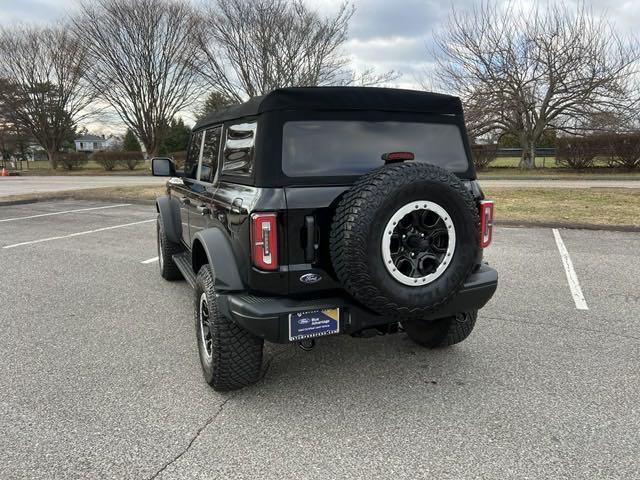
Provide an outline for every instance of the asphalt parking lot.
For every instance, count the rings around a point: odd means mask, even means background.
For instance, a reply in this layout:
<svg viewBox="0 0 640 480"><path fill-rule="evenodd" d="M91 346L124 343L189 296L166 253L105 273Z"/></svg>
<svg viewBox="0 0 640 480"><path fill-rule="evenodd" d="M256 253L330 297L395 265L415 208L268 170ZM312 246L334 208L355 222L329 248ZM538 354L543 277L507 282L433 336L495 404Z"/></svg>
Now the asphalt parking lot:
<svg viewBox="0 0 640 480"><path fill-rule="evenodd" d="M309 353L292 346L266 346L266 375L258 385L230 394L215 393L202 380L195 341L190 290L185 282L168 283L160 278L155 261L155 211L152 205L117 205L92 202L62 201L0 207L0 478L231 478L300 479L366 478L371 479L640 478L640 285L640 234L599 231L499 228L485 258L501 273L499 291L483 311L470 339L450 349L431 351L418 348L402 334L375 338L326 337ZM571 290L557 238L569 256L580 291Z"/></svg>

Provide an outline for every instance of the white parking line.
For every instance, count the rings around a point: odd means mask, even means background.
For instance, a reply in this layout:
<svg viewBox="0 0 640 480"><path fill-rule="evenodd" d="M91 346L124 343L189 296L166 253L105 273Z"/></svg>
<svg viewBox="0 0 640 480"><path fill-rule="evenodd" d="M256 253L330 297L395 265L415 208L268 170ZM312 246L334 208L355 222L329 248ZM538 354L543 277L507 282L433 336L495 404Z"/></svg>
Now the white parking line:
<svg viewBox="0 0 640 480"><path fill-rule="evenodd" d="M568 283L575 305L577 310L589 310L583 294L569 254L557 228L553 230L552 228L555 239L564 267Z"/></svg>
<svg viewBox="0 0 640 480"><path fill-rule="evenodd" d="M70 210L55 212L33 215L21 217L17 217L4 219L0 219L0 223L21 220L43 217L57 215L72 213L83 212L97 210L129 206L132 204L118 204L112 205L86 208Z"/></svg>
<svg viewBox="0 0 640 480"><path fill-rule="evenodd" d="M4 246L1 248L8 249L20 246L28 245L51 241L56 240L69 238L83 235L105 231L120 228L152 222L156 222L156 219L152 219L143 221L135 222L107 227L86 231L73 233L71 234L35 240Z"/></svg>
<svg viewBox="0 0 640 480"><path fill-rule="evenodd" d="M155 257L139 262L143 264L148 264L156 262L159 260L159 257Z"/></svg>

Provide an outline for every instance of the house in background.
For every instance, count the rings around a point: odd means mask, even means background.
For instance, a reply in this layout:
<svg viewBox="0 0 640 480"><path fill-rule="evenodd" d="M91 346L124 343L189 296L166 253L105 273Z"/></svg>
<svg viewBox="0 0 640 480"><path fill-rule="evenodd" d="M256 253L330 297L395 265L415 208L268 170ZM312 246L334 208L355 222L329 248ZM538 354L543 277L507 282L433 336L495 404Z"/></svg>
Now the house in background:
<svg viewBox="0 0 640 480"><path fill-rule="evenodd" d="M75 144L75 148L77 152L86 152L90 153L96 151L101 151L106 149L105 144L105 138L101 136L87 134L79 137L74 140Z"/></svg>
<svg viewBox="0 0 640 480"><path fill-rule="evenodd" d="M74 140L75 144L75 151L80 152L91 153L97 151L102 151L106 150L117 151L122 149L123 143L123 138L118 135L109 135L108 137L89 134L85 134L80 136Z"/></svg>
<svg viewBox="0 0 640 480"><path fill-rule="evenodd" d="M104 149L113 151L117 151L122 150L123 146L123 137L118 135L109 135L104 141Z"/></svg>

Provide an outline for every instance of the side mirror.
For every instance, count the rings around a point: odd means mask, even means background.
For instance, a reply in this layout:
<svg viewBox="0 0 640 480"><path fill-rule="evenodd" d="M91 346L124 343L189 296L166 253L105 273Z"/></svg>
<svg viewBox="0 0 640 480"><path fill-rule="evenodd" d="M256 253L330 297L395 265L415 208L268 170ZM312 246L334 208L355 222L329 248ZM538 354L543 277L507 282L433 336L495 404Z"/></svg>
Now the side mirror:
<svg viewBox="0 0 640 480"><path fill-rule="evenodd" d="M151 168L153 176L172 177L176 175L176 171L175 164L172 159L164 157L155 157L151 159Z"/></svg>

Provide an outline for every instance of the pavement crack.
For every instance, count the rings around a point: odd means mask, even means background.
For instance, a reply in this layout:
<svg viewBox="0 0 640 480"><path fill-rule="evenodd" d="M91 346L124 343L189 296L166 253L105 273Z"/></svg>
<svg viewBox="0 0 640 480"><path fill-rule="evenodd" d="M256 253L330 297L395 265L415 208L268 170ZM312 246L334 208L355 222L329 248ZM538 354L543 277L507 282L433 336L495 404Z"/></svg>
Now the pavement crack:
<svg viewBox="0 0 640 480"><path fill-rule="evenodd" d="M152 480L156 478L188 452L207 427L215 421L222 412L226 405L234 396L228 396L218 407L218 408L194 434L186 447L169 461L164 464L161 468L148 478L148 480ZM264 379L270 367L275 360L291 350L291 349L286 348L275 353L266 361L260 380Z"/></svg>
<svg viewBox="0 0 640 480"><path fill-rule="evenodd" d="M222 412L227 403L234 397L229 395L218 407L218 408L195 433L190 440L187 446L169 461L164 464L161 468L148 478L148 480L152 480L156 478L169 467L176 462L188 452L196 441L199 438L206 428L214 422Z"/></svg>

